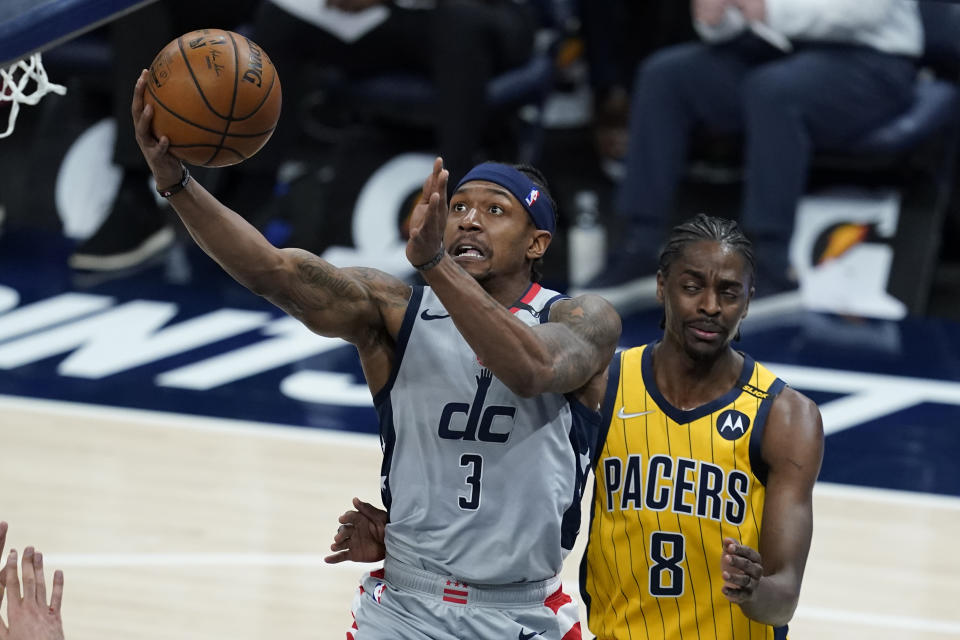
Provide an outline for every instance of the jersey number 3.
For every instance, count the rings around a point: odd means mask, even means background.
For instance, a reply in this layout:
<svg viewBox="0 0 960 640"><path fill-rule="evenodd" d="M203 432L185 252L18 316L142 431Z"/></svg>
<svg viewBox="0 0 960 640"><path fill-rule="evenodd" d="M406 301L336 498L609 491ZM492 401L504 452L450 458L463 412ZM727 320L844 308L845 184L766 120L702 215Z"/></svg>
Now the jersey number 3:
<svg viewBox="0 0 960 640"><path fill-rule="evenodd" d="M684 585L684 570L681 564L685 558L685 540L682 534L672 532L656 531L651 534L650 541L650 549L651 563L649 569L649 591L652 596L659 597L677 597L683 595Z"/></svg>
<svg viewBox="0 0 960 640"><path fill-rule="evenodd" d="M463 454L460 458L460 467L470 467L469 474L465 477L465 482L468 486L470 493L466 496L459 496L458 503L460 508L464 510L474 510L478 509L480 502L482 471L482 466L483 458L478 454Z"/></svg>

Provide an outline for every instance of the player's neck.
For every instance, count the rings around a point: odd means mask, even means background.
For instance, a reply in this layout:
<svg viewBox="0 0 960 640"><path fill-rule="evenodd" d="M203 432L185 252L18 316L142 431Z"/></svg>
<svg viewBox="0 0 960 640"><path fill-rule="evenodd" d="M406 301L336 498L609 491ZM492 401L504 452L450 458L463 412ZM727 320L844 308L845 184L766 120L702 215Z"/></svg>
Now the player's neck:
<svg viewBox="0 0 960 640"><path fill-rule="evenodd" d="M522 275L503 277L492 277L481 282L481 285L487 293L503 306L508 307L512 305L526 293L532 283L529 275L520 274Z"/></svg>
<svg viewBox="0 0 960 640"><path fill-rule="evenodd" d="M681 346L666 338L654 346L653 367L657 387L671 405L679 409L688 410L701 406L721 396L732 389L739 377L743 364L743 357L728 346L712 358L693 358Z"/></svg>

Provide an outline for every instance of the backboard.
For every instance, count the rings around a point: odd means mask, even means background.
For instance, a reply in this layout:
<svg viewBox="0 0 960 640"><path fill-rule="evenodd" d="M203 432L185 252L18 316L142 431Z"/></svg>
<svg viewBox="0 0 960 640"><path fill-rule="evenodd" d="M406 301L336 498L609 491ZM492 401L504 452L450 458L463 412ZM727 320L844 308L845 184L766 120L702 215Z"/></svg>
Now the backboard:
<svg viewBox="0 0 960 640"><path fill-rule="evenodd" d="M1 0L0 5L0 67L5 67L34 53L46 50L155 0Z"/></svg>

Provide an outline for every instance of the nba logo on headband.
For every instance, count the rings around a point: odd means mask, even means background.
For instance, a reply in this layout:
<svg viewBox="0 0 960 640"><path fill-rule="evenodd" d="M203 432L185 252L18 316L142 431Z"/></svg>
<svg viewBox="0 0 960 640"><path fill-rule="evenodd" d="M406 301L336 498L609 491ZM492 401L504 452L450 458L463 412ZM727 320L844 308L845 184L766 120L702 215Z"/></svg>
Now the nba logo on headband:
<svg viewBox="0 0 960 640"><path fill-rule="evenodd" d="M506 188L519 204L525 208L536 228L550 232L555 233L555 213L549 198L541 199L539 188L529 177L514 167L500 163L492 162L486 162L476 166L467 173L456 186L454 192L458 191L465 183L475 180L489 181Z"/></svg>

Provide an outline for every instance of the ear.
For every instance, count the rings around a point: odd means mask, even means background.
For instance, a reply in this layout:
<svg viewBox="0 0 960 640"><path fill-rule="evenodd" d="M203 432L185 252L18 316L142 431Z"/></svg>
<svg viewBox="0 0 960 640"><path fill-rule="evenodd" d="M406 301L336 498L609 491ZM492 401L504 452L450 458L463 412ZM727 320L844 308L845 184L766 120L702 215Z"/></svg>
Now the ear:
<svg viewBox="0 0 960 640"><path fill-rule="evenodd" d="M740 322L747 318L750 303L755 293L755 287L751 285L745 306L740 318Z"/></svg>
<svg viewBox="0 0 960 640"><path fill-rule="evenodd" d="M657 289L656 293L657 299L660 305L664 305L664 288L666 283L665 281L666 279L664 274L659 268L656 275L657 283Z"/></svg>
<svg viewBox="0 0 960 640"><path fill-rule="evenodd" d="M550 231L535 229L531 237L526 254L527 259L532 260L536 260L542 258L551 242L552 236Z"/></svg>

